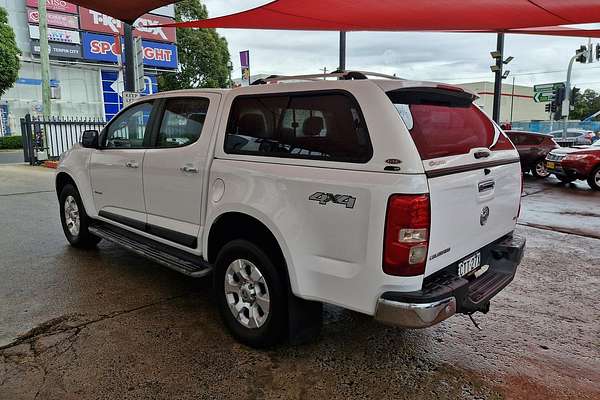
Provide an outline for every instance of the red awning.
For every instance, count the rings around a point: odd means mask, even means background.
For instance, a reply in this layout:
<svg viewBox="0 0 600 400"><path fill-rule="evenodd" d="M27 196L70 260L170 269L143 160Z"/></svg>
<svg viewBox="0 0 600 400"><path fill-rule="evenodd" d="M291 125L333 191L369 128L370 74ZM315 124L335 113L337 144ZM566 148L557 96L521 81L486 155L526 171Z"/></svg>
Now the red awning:
<svg viewBox="0 0 600 400"><path fill-rule="evenodd" d="M69 0L69 2L86 8L98 11L128 23L133 23L137 18L150 11L169 4L175 3L178 0L123 0L119 1L101 0Z"/></svg>
<svg viewBox="0 0 600 400"><path fill-rule="evenodd" d="M397 31L477 31L496 32L514 29L600 22L600 0L385 0L302 0L276 0L272 2L250 10L226 16L197 21L184 22L173 25L179 27L270 29L296 30ZM567 33L559 27L558 31L551 29L552 34Z"/></svg>

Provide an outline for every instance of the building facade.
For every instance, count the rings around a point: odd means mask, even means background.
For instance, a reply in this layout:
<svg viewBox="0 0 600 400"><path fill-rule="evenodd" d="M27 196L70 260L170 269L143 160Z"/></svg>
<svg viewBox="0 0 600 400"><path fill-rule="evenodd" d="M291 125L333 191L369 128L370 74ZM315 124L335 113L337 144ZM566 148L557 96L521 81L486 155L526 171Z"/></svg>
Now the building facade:
<svg viewBox="0 0 600 400"><path fill-rule="evenodd" d="M47 4L47 13L52 101L52 116L60 116L109 120L122 107L123 75L121 58L123 25L120 21L92 10L77 6L62 0L45 0ZM0 98L0 135L20 134L20 119L27 114L37 115L42 113L41 70L39 59L39 16L37 10L38 0L0 0L0 6L7 10L10 25L14 29L18 46L21 51L21 65L17 83ZM177 71L178 65L175 28L149 28L144 25L173 22L174 9L173 5L157 9L136 20L134 34L141 37L144 61L145 85L143 93L148 94L158 91L157 78L160 73Z"/></svg>
<svg viewBox="0 0 600 400"><path fill-rule="evenodd" d="M522 121L549 120L549 115L545 111L545 103L536 103L534 100L534 92L533 87L515 85L503 84L502 89L500 120L502 123ZM481 109L491 116L493 112L494 82L472 82L474 83L457 84L459 86L476 93L481 97L475 102Z"/></svg>

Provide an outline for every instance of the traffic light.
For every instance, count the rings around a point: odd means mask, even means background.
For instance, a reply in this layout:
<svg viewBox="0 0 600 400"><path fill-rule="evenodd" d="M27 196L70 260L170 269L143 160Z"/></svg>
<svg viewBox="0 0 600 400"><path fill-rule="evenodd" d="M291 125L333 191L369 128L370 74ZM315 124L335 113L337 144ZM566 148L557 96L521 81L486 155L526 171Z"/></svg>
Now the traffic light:
<svg viewBox="0 0 600 400"><path fill-rule="evenodd" d="M586 45L582 45L576 53L581 53L576 59L576 61L581 63L585 63L587 62L588 48Z"/></svg>
<svg viewBox="0 0 600 400"><path fill-rule="evenodd" d="M600 44L597 44L595 50L595 55L596 61L600 61Z"/></svg>
<svg viewBox="0 0 600 400"><path fill-rule="evenodd" d="M545 106L545 111L546 113L550 113L551 111L551 103L547 103Z"/></svg>
<svg viewBox="0 0 600 400"><path fill-rule="evenodd" d="M555 93L554 98L551 103L551 112L554 113L554 120L560 120L562 117L562 104L565 99L566 95L566 87L561 87L556 89Z"/></svg>
<svg viewBox="0 0 600 400"><path fill-rule="evenodd" d="M579 95L580 89L576 87L572 87L574 88L571 91L570 97L570 101L571 105L574 105Z"/></svg>

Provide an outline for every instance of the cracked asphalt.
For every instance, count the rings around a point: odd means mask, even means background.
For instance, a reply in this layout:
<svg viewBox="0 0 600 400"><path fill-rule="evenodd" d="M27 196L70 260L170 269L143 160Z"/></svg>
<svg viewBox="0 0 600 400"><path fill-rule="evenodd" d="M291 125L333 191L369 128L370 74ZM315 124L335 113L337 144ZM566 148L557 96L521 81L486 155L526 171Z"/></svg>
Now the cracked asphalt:
<svg viewBox="0 0 600 400"><path fill-rule="evenodd" d="M456 316L433 328L417 331L383 327L364 315L326 306L324 331L317 342L301 346L284 345L268 351L257 351L240 345L227 334L218 317L207 280L192 280L104 242L91 252L69 248L60 229L56 197L52 190L52 171L28 166L0 166L0 395L0 399L347 399L352 398L435 399L600 399L600 215L600 195L582 184L563 186L552 179L543 182L527 178L519 233L528 237L528 250L514 282L493 300L490 313L475 317L483 330L477 330L466 316Z"/></svg>

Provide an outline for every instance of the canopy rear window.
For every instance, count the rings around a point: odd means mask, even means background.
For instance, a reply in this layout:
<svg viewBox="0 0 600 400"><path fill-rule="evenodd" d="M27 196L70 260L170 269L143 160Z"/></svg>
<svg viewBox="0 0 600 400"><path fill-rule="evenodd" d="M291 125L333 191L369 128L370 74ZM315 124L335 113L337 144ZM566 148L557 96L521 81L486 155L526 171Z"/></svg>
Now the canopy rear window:
<svg viewBox="0 0 600 400"><path fill-rule="evenodd" d="M423 160L465 154L474 148L488 148L492 146L495 136L495 130L492 123L478 107L473 104L474 96L469 93L458 90L453 90L434 88L411 88L391 91L388 95L409 130L413 140Z"/></svg>

